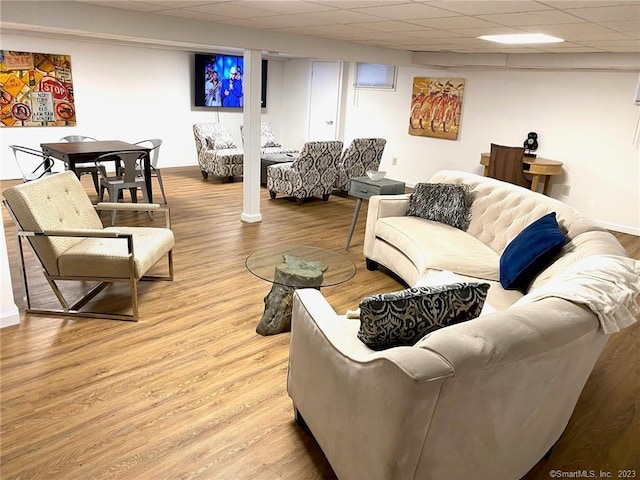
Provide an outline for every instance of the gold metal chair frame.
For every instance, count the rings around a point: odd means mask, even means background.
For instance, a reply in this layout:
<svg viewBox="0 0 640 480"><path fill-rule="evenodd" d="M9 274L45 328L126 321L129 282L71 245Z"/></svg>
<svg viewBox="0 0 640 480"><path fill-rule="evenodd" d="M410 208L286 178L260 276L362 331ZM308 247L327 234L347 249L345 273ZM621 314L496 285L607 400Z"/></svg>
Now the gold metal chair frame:
<svg viewBox="0 0 640 480"><path fill-rule="evenodd" d="M168 250L168 275L144 275L139 280L135 278L133 234L109 231L81 229L75 232L70 230L60 231L24 231L5 199L4 203L17 228L16 239L20 259L19 266L24 290L23 299L26 313L42 315L67 316L79 316L83 317L133 321L139 321L139 309L137 281L172 281L174 276L172 250ZM60 237L106 238L117 238L127 242L129 262L129 278L68 276L50 275L45 269L42 261L29 241L27 243L33 255L37 258L44 276L54 293L62 308L54 309L32 308L27 272L24 255L23 239L37 236ZM111 283L130 283L132 314L81 311L79 310ZM70 306L55 281L95 281L100 282L84 294ZM115 204L104 202L95 206L96 210L120 210L147 211L151 209L165 213L166 226L170 229L170 222L169 209L161 207L156 204Z"/></svg>

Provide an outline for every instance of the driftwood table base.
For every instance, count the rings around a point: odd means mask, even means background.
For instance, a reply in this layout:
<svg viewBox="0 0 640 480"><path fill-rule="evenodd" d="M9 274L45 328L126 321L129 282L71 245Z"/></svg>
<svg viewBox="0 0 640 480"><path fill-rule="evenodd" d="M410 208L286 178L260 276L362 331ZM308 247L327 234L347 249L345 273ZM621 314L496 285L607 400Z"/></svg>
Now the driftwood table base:
<svg viewBox="0 0 640 480"><path fill-rule="evenodd" d="M321 288L324 272L328 269L328 265L322 262L314 261L309 261L293 255L284 254L282 262L276 265L273 285L268 295L264 298L265 310L263 315L256 328L257 333L264 336L290 331L292 310L293 293L296 288Z"/></svg>

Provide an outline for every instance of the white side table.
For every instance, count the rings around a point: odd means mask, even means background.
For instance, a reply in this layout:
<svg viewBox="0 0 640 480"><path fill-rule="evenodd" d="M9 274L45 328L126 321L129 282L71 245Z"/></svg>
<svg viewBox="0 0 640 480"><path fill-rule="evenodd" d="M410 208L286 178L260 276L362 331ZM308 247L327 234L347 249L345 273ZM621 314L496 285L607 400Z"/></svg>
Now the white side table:
<svg viewBox="0 0 640 480"><path fill-rule="evenodd" d="M364 177L358 177L351 179L350 186L348 193L349 195L357 198L355 209L345 248L345 251L349 249L350 243L355 227L363 199L367 199L374 195L388 195L401 194L405 193L405 183L403 182L384 178L380 180L373 180L366 176Z"/></svg>

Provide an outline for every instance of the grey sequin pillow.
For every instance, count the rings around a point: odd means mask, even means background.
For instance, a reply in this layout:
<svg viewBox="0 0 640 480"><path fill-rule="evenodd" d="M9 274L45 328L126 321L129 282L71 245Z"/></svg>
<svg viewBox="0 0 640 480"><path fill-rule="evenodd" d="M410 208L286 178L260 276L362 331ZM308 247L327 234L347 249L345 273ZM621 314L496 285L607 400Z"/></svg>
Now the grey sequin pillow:
<svg viewBox="0 0 640 480"><path fill-rule="evenodd" d="M410 197L409 206L406 215L415 216L449 225L466 232L470 222L473 197L469 186L462 184L430 183L418 183Z"/></svg>
<svg viewBox="0 0 640 480"><path fill-rule="evenodd" d="M365 297L360 304L360 326L357 337L366 345L375 351L397 346L412 346L428 333L440 328L470 320L479 316L484 305L489 287L488 283L455 283L441 286L430 286L410 288L402 291Z"/></svg>

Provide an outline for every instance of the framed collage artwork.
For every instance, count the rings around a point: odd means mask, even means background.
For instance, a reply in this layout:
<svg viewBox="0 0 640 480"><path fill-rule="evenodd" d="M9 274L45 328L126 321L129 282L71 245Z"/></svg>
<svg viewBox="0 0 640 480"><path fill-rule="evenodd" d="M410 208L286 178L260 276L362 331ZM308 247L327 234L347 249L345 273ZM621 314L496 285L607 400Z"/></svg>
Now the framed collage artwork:
<svg viewBox="0 0 640 480"><path fill-rule="evenodd" d="M457 140L460 129L460 122L465 80L460 78L440 78L414 77L413 81L409 127L409 134L419 136L425 136L446 139Z"/></svg>
<svg viewBox="0 0 640 480"><path fill-rule="evenodd" d="M0 127L67 126L76 125L76 118L71 69L71 60L69 55L61 55L0 50Z"/></svg>

